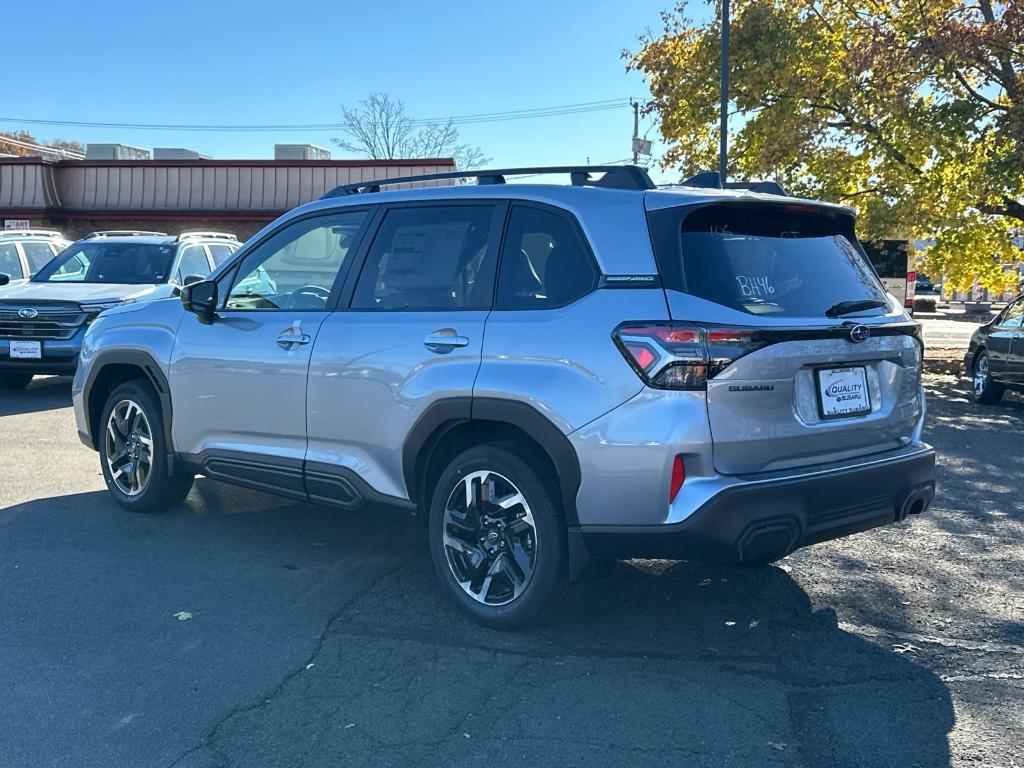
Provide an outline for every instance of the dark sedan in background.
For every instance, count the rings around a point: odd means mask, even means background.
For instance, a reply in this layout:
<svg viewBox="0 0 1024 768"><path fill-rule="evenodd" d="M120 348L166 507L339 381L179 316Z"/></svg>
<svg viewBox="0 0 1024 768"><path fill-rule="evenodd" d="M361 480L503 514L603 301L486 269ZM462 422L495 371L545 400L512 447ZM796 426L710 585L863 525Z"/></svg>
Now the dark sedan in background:
<svg viewBox="0 0 1024 768"><path fill-rule="evenodd" d="M994 319L983 325L973 334L965 360L965 369L973 378L973 395L976 402L986 404L998 403L1006 389L1024 390L1024 295L1020 295L1003 309Z"/></svg>

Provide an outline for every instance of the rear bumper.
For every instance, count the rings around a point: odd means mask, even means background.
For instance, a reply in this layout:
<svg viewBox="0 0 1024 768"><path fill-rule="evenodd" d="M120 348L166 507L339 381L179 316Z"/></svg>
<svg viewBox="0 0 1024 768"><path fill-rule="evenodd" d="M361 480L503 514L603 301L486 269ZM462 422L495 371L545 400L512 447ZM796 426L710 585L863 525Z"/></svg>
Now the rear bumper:
<svg viewBox="0 0 1024 768"><path fill-rule="evenodd" d="M588 557L619 559L639 557L736 562L770 561L801 547L895 522L927 509L934 494L934 451L930 446L920 443L869 460L816 468L799 473L776 473L766 477L744 478L711 497L682 522L660 525L634 526L605 526L585 525L570 529L570 551L573 575L578 576Z"/></svg>

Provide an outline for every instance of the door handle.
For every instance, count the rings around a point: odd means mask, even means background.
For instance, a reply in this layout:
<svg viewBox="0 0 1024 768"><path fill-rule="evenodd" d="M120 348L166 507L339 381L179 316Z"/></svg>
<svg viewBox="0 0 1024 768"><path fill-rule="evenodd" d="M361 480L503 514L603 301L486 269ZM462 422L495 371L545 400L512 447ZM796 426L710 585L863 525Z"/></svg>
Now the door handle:
<svg viewBox="0 0 1024 768"><path fill-rule="evenodd" d="M427 335L424 340L424 345L429 349L433 351L444 352L449 351L454 348L468 346L469 340L467 337L458 335L454 329L448 328L444 328Z"/></svg>
<svg viewBox="0 0 1024 768"><path fill-rule="evenodd" d="M276 339L278 345L284 349L289 350L295 345L301 345L308 344L311 340L311 336L303 333L295 334L290 333L286 334L282 333Z"/></svg>

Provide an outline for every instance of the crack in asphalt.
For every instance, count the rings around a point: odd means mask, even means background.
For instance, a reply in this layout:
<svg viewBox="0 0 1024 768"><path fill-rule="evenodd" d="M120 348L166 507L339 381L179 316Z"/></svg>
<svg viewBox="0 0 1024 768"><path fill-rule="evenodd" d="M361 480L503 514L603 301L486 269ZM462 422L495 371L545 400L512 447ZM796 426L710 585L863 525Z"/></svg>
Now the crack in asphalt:
<svg viewBox="0 0 1024 768"><path fill-rule="evenodd" d="M405 560L375 577L368 586L350 596L330 615L311 652L301 663L282 677L267 694L262 696L256 702L231 708L217 719L198 744L186 750L168 764L166 768L174 768L189 756L207 747L215 754L221 766L230 766L230 758L217 750L216 743L223 727L236 716L261 709L269 704L282 693L289 683L310 667L320 655L335 623L342 618L353 604L372 591L382 582L408 567L414 562L414 557Z"/></svg>
<svg viewBox="0 0 1024 768"><path fill-rule="evenodd" d="M1007 653L1015 655L1024 655L1024 646L1010 643L998 643L960 638L935 636L889 629L884 627L865 625L844 621L839 624L840 629L859 635L871 637L888 637L909 642L913 642L984 653Z"/></svg>

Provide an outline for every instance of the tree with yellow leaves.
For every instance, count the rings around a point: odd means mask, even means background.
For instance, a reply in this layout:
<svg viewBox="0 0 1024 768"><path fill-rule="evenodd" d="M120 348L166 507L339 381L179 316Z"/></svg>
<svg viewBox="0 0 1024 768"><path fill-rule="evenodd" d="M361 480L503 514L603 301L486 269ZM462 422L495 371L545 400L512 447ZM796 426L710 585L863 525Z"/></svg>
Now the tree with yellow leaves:
<svg viewBox="0 0 1024 768"><path fill-rule="evenodd" d="M1024 10L1014 2L939 0L731 0L730 175L735 178L772 178L796 194L847 203L859 210L862 237L935 239L921 266L931 274L946 274L949 287L966 288L976 277L981 284L1000 291L1010 280L1002 267L1022 258L1009 237L1024 223ZM717 166L720 26L717 19L700 25L687 19L688 3L664 13L661 33L642 35L639 50L625 53L631 67L647 76L653 97L646 109L657 115L668 148L662 163L686 174Z"/></svg>

